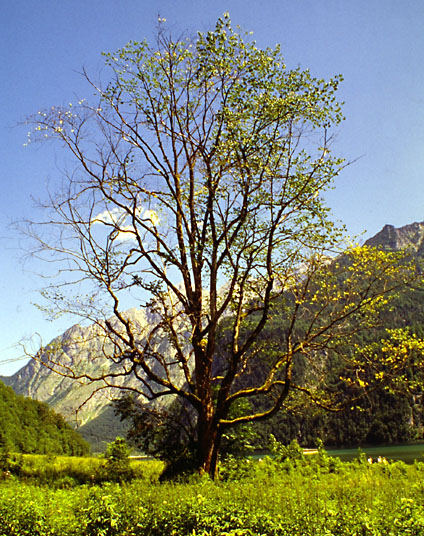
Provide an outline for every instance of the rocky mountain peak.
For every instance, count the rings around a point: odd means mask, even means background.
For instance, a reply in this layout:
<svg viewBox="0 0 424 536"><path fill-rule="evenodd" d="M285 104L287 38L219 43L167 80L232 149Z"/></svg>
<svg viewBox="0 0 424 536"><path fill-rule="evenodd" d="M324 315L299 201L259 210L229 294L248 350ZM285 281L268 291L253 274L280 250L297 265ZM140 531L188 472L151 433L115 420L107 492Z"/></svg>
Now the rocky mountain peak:
<svg viewBox="0 0 424 536"><path fill-rule="evenodd" d="M371 238L366 241L364 244L375 247L381 247L392 250L409 249L418 254L424 254L424 222L415 222L396 229L393 225L386 224L381 231Z"/></svg>

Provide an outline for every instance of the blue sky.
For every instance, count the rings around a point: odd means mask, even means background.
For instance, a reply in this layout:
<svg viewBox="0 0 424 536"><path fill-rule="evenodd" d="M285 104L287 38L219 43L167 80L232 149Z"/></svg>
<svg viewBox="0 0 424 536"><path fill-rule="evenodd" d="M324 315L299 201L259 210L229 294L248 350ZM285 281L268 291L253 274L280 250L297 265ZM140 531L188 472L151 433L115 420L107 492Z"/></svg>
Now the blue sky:
<svg viewBox="0 0 424 536"><path fill-rule="evenodd" d="M342 72L345 79L340 92L346 118L339 130L335 144L338 153L355 162L344 171L327 199L336 217L344 222L352 235L365 232L365 237L373 235L386 223L400 226L424 219L424 4L421 0L272 0L216 0L212 2L200 0L18 0L10 1L0 0L2 16L0 39L1 62L0 167L1 192L0 199L0 282L1 302L0 325L0 374L10 374L23 365L24 361L4 362L22 355L18 342L37 331L46 343L73 322L66 318L51 324L33 304L38 300L36 289L43 285L36 273L46 269L24 259L21 239L10 225L14 221L37 216L34 199L46 197L46 184L59 178L63 155L51 146L24 146L27 128L18 125L29 115L48 106L65 103L91 94L80 74L83 67L96 75L102 68L101 52L115 50L132 39L153 38L159 15L167 19L168 27L175 33L211 29L221 14L229 10L234 25L253 31L259 47L280 43L288 66L308 68L316 75L326 77Z"/></svg>

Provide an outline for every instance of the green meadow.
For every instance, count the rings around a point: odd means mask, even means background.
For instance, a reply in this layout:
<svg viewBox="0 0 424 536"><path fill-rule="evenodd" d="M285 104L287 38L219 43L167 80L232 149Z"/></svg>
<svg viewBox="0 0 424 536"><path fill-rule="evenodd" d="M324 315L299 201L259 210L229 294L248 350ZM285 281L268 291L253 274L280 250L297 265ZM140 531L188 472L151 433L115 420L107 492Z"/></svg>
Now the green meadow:
<svg viewBox="0 0 424 536"><path fill-rule="evenodd" d="M351 462L343 462L320 449L318 454L305 456L293 450L291 456L252 460L231 458L220 467L220 480L212 481L206 476L192 475L178 481L160 482L159 476L163 468L162 463L154 460L134 460L129 462L130 472L107 469L105 459L35 456L10 456L7 470L3 470L0 485L0 536L224 536L391 536L424 534L424 463L419 461L409 465L401 461L389 462L385 459L370 464L365 453Z"/></svg>

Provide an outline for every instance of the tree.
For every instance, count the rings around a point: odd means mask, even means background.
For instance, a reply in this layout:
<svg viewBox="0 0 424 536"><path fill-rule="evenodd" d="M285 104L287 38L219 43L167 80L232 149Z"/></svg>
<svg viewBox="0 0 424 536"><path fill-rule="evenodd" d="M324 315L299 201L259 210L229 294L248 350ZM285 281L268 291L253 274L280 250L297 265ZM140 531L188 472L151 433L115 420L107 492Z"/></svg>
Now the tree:
<svg viewBox="0 0 424 536"><path fill-rule="evenodd" d="M127 434L129 441L144 453L164 461L166 465L160 479L164 480L192 473L197 464L197 450L198 440L196 426L196 416L192 408L182 398L178 398L166 408L156 409L131 395L124 395L114 401L115 413L120 416L121 420L129 420L131 424ZM220 447L221 457L235 456L243 458L254 450L254 442L259 438L256 433L249 425L245 424L232 429L227 429L223 435ZM242 399L232 406L227 418L233 418L253 412L248 400Z"/></svg>
<svg viewBox="0 0 424 536"><path fill-rule="evenodd" d="M123 481L133 479L134 474L130 464L130 449L126 443L125 439L117 436L115 440L107 445L107 449L105 455L106 461L104 465L99 468L100 475L105 477L109 480Z"/></svg>
<svg viewBox="0 0 424 536"><path fill-rule="evenodd" d="M105 338L104 357L120 365L120 372L89 375L70 369L66 363L44 363L61 374L87 381L102 380L102 385L123 388L121 379L131 375L139 379L139 388L130 388L151 401L170 395L180 397L196 412L197 466L214 477L222 435L232 426L266 418L277 412L292 391L309 395L316 403L330 404L330 399L310 383L296 384L292 376L296 358L318 370L331 343L370 325L389 294L409 276L394 254L352 248L349 262L330 269L329 256L337 252L343 234L332 221L322 196L345 164L331 154L331 131L342 119L341 108L335 97L341 75L325 82L300 69L287 70L279 48L260 50L250 38L234 31L226 14L213 30L190 39L173 40L160 30L155 48L144 42L132 42L114 54L104 55L113 75L107 84L96 83L84 73L99 101L93 106L83 100L69 107L55 107L30 119L40 139L58 139L75 159L78 167L66 177L64 191L50 198L48 226L29 225L28 231L39 243L39 253L53 254L66 277L43 293L58 311L70 312L96 321ZM281 346L263 354L263 331L271 317L285 314ZM149 325L142 331L122 312L131 300L148 310ZM249 396L262 400L264 409L229 418L231 407ZM333 280L349 272L341 295ZM227 334L225 349L219 343L222 324ZM253 384L252 368L261 371L258 382ZM164 351L162 342L166 337L171 351ZM298 330L299 322L308 322L308 329ZM112 309L114 321L106 319Z"/></svg>

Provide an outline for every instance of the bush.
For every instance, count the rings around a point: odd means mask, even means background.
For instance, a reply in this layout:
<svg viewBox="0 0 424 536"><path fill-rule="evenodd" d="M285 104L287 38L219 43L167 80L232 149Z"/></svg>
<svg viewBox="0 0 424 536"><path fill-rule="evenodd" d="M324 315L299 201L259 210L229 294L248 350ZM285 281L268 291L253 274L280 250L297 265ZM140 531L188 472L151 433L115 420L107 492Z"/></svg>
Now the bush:
<svg viewBox="0 0 424 536"><path fill-rule="evenodd" d="M106 460L104 464L100 466L97 472L97 478L103 481L110 481L119 482L128 481L134 478L134 473L130 465L130 461L129 456L130 450L124 438L117 437L114 441L108 444L105 456Z"/></svg>
<svg viewBox="0 0 424 536"><path fill-rule="evenodd" d="M0 536L46 536L50 534L45 514L43 510L43 506L37 503L30 497L27 494L24 501L21 497L8 497L8 502L0 504Z"/></svg>
<svg viewBox="0 0 424 536"><path fill-rule="evenodd" d="M234 481L241 480L251 475L254 470L255 464L250 459L233 456L229 455L221 465L219 469L219 476L222 481Z"/></svg>
<svg viewBox="0 0 424 536"><path fill-rule="evenodd" d="M101 489L93 489L91 492L87 502L79 513L79 517L83 530L83 534L89 536L113 536L123 534L124 522L122 514L117 506L116 498L107 493L107 488Z"/></svg>
<svg viewBox="0 0 424 536"><path fill-rule="evenodd" d="M294 465L302 465L305 461L305 456L303 450L300 446L296 439L292 440L287 446L277 441L271 433L269 441L269 449L272 454L277 462L283 462L287 460L294 463Z"/></svg>

